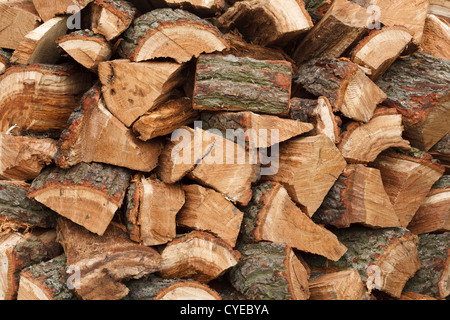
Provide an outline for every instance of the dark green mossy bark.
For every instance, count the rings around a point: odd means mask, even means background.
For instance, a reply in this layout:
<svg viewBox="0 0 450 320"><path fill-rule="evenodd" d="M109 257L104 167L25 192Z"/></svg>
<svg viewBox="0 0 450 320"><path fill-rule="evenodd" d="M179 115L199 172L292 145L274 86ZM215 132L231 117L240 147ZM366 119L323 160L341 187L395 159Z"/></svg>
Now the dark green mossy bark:
<svg viewBox="0 0 450 320"><path fill-rule="evenodd" d="M330 8L332 1L328 0L304 0L305 6L305 8L308 12L311 17L312 22L313 21L314 25L321 20L329 8Z"/></svg>

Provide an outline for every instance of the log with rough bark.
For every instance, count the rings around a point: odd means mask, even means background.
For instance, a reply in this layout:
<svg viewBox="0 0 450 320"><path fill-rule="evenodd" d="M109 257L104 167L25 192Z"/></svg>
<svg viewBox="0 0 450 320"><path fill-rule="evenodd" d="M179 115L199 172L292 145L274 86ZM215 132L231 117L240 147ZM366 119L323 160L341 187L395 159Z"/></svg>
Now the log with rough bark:
<svg viewBox="0 0 450 320"><path fill-rule="evenodd" d="M425 23L423 38L420 48L422 52L429 54L435 57L450 60L450 23L440 19L432 14L428 14Z"/></svg>
<svg viewBox="0 0 450 320"><path fill-rule="evenodd" d="M47 21L57 16L68 14L72 14L75 10L76 13L85 7L94 0L32 0L35 8L42 20Z"/></svg>
<svg viewBox="0 0 450 320"><path fill-rule="evenodd" d="M109 111L127 126L130 127L139 117L152 110L168 99L172 90L182 84L185 80L185 74L183 65L177 63L158 61L135 63L125 59L119 59L100 63L98 68L99 76L102 86L102 93Z"/></svg>
<svg viewBox="0 0 450 320"><path fill-rule="evenodd" d="M77 106L81 97L91 86L91 75L72 65L54 65L36 64L27 66L11 66L0 78L0 116L1 122L0 131L5 132L13 125L17 125L22 133L31 132L43 133L50 131L59 132L67 126L67 121L71 113Z"/></svg>
<svg viewBox="0 0 450 320"><path fill-rule="evenodd" d="M161 253L161 265L159 273L163 278L176 279L192 279L202 283L207 283L223 274L224 272L237 264L241 256L237 250L233 250L230 246L221 239L214 236L206 232L197 231L193 231L168 243Z"/></svg>
<svg viewBox="0 0 450 320"><path fill-rule="evenodd" d="M433 297L439 299L444 299L450 295L450 289L449 285L450 281L450 233L448 232L438 234L428 234L419 235L418 250L420 261L422 266L413 277L406 284L404 290L408 292L413 292Z"/></svg>
<svg viewBox="0 0 450 320"><path fill-rule="evenodd" d="M125 217L128 232L131 240L138 242L145 246L151 246L163 244L173 240L176 236L176 218L178 211L182 208L185 203L185 195L183 189L178 185L170 185L163 182L144 177L142 174L137 174L132 179L127 192ZM164 203L161 203L161 199L164 199Z"/></svg>
<svg viewBox="0 0 450 320"><path fill-rule="evenodd" d="M434 57L424 53L416 53L411 56L397 59L379 81L377 81L377 85L388 95L384 105L395 108L402 114L405 128L404 136L410 141L412 146L427 151L445 135L449 132L450 122L450 88L447 81L450 77L450 61Z"/></svg>
<svg viewBox="0 0 450 320"><path fill-rule="evenodd" d="M158 8L163 7L179 8L187 10L195 13L201 16L209 16L219 14L226 6L225 0L150 0L151 3Z"/></svg>
<svg viewBox="0 0 450 320"><path fill-rule="evenodd" d="M298 70L294 77L294 82L303 89L312 94L318 96L325 96L331 104L334 111L339 111L345 116L357 121L368 122L372 117L377 105L386 99L386 94L372 81L368 78L358 65L345 58L336 59L334 58L321 58L317 59L313 59L299 66Z"/></svg>
<svg viewBox="0 0 450 320"><path fill-rule="evenodd" d="M433 146L429 151L429 152L433 157L434 158L439 160L442 165L446 168L446 172L450 173L450 133L448 133Z"/></svg>
<svg viewBox="0 0 450 320"><path fill-rule="evenodd" d="M239 249L242 255L241 259L236 266L231 269L229 276L232 285L249 300L307 300L310 295L308 283L308 272L296 256L292 248L283 243L279 243L259 242L260 243L242 245Z"/></svg>
<svg viewBox="0 0 450 320"><path fill-rule="evenodd" d="M197 62L193 100L194 109L217 111L249 111L284 116L288 115L289 109L291 88L292 66L290 62L283 60L271 60L263 61L245 57L236 57L232 55L225 56L216 54L200 55Z"/></svg>
<svg viewBox="0 0 450 320"><path fill-rule="evenodd" d="M375 228L400 227L400 222L388 195L384 188L382 178L379 170L374 168L370 168L360 164L355 165L349 165L339 177L325 198L321 206L313 216L313 221L320 224L331 225L340 228L346 228L355 223L361 224Z"/></svg>
<svg viewBox="0 0 450 320"><path fill-rule="evenodd" d="M68 169L55 168L49 167L42 171L38 177L34 179L28 192L28 197L36 200L63 216L81 225L90 231L101 235L105 232L113 217L118 208L121 207L129 182L131 173L128 169L97 163L86 164L82 162Z"/></svg>
<svg viewBox="0 0 450 320"><path fill-rule="evenodd" d="M411 152L386 152L381 154L374 163L375 167L380 170L386 192L389 196L394 207L394 209L400 220L401 225L406 228L409 223L413 218L432 186L444 173L444 168L438 164L433 162L429 155L413 149Z"/></svg>
<svg viewBox="0 0 450 320"><path fill-rule="evenodd" d="M95 235L84 228L60 216L57 227L58 241L62 244L67 260L67 268L76 276L78 271L79 278L73 284L76 294L85 300L118 300L124 298L130 290L121 282L131 279L138 279L160 270L161 256L152 248L140 245L131 241L123 226L111 224L102 236Z"/></svg>
<svg viewBox="0 0 450 320"><path fill-rule="evenodd" d="M131 130L115 117L106 109L101 93L101 86L96 84L84 95L78 108L76 108L68 120L69 127L62 133L58 142L58 152L55 157L55 161L58 166L62 168L68 168L81 162L99 162L127 168L134 170L145 172L150 172L158 165L158 159L163 147L163 142L159 139L144 142L138 139Z"/></svg>
<svg viewBox="0 0 450 320"><path fill-rule="evenodd" d="M253 0L251 1L243 1L237 2L223 14L217 18L216 23L222 31L227 32L233 28L237 28L248 42L266 46L276 45L283 46L294 40L314 26L302 0Z"/></svg>
<svg viewBox="0 0 450 320"><path fill-rule="evenodd" d="M346 166L346 162L337 148L331 140L326 135L318 135L316 136L295 138L282 143L279 150L278 171L273 175L263 178L281 183L286 189L293 201L294 200L310 218L320 206L326 195Z"/></svg>
<svg viewBox="0 0 450 320"><path fill-rule="evenodd" d="M123 34L118 53L122 56L133 61L143 61L158 58L171 58L180 64L190 60L194 57L198 57L202 53L210 53L228 48L228 44L218 29L205 20L200 18L193 14L180 9L156 9L140 16L134 20L130 28Z"/></svg>
<svg viewBox="0 0 450 320"><path fill-rule="evenodd" d="M177 226L184 227L191 229L210 232L223 240L232 247L235 247L243 217L243 213L221 194L212 189L203 187L199 185L192 184L182 186L186 196L186 202L177 215L176 220Z"/></svg>
<svg viewBox="0 0 450 320"><path fill-rule="evenodd" d="M336 261L347 251L346 247L338 241L337 237L331 232L323 227L316 224L304 213L295 204L290 198L286 190L281 184L274 182L264 182L253 188L253 196L252 200L244 210L243 236L245 242L249 243L253 242L266 241L285 243L295 249L324 256L331 260Z"/></svg>
<svg viewBox="0 0 450 320"><path fill-rule="evenodd" d="M2 75L10 66L10 60L12 55L13 54L9 52L0 48L0 75Z"/></svg>
<svg viewBox="0 0 450 320"><path fill-rule="evenodd" d="M331 6L334 0L304 0L305 6L305 8L309 14L314 25L316 25L324 16Z"/></svg>

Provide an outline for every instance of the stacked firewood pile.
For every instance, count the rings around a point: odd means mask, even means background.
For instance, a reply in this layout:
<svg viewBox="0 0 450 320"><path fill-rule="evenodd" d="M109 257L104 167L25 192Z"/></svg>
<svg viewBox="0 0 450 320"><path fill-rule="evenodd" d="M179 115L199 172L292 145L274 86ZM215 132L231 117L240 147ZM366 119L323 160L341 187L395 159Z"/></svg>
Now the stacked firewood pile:
<svg viewBox="0 0 450 320"><path fill-rule="evenodd" d="M101 299L108 300L131 299L274 299L278 300L357 299L444 299L450 295L450 29L449 2L421 0L303 0L158 0L136 1L110 0L0 0L0 299Z"/></svg>

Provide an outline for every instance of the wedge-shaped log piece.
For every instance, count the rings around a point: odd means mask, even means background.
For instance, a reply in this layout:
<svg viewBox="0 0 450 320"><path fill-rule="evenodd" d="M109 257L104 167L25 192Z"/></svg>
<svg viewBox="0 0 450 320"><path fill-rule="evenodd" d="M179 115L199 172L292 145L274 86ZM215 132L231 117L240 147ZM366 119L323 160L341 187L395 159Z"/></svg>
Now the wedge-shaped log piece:
<svg viewBox="0 0 450 320"><path fill-rule="evenodd" d="M71 113L77 106L81 97L91 86L91 75L72 65L53 65L37 64L35 65L10 67L0 78L0 116L1 122L0 131L5 132L13 125L17 125L22 133L31 132L43 133L47 131L60 131L67 127L67 121Z"/></svg>
<svg viewBox="0 0 450 320"><path fill-rule="evenodd" d="M56 42L66 53L83 66L92 71L97 72L99 62L108 61L112 54L112 48L109 42L101 35L96 34L90 30L81 30L79 31L75 31L69 34L59 37Z"/></svg>
<svg viewBox="0 0 450 320"><path fill-rule="evenodd" d="M68 121L70 125L68 129L64 130L58 142L58 152L55 158L56 164L62 168L67 168L81 162L99 162L127 168L134 170L145 172L150 172L158 165L158 159L163 147L163 142L159 139L146 142L139 140L133 133L133 132L107 110L101 95L101 89L99 85L94 85L82 98L80 106L73 112Z"/></svg>
<svg viewBox="0 0 450 320"><path fill-rule="evenodd" d="M11 53L0 48L0 75L4 73L10 66L10 60L12 55Z"/></svg>
<svg viewBox="0 0 450 320"><path fill-rule="evenodd" d="M201 53L210 53L228 48L228 44L218 29L205 20L200 18L193 14L180 9L156 9L140 16L134 20L130 27L123 35L123 39L120 44L119 49L119 53L123 58L127 58L133 61L141 61L150 60L156 58L171 58L180 63L186 62L190 60L194 57L198 57Z"/></svg>
<svg viewBox="0 0 450 320"><path fill-rule="evenodd" d="M423 39L420 49L423 52L431 55L435 57L450 60L450 23L440 19L436 16L432 14L428 14L426 19L425 24Z"/></svg>
<svg viewBox="0 0 450 320"><path fill-rule="evenodd" d="M137 174L133 178L127 193L126 209L127 229L131 240L138 242L146 246L160 245L168 242L176 237L176 216L178 212L185 203L185 195L183 189L178 185L170 185L160 181L144 178L141 174ZM163 203L160 202L164 199Z"/></svg>
<svg viewBox="0 0 450 320"><path fill-rule="evenodd" d="M433 157L434 158L439 160L444 167L446 167L446 172L450 172L450 133L448 133L441 139L431 148L429 152Z"/></svg>
<svg viewBox="0 0 450 320"><path fill-rule="evenodd" d="M351 59L354 62L370 70L369 78L374 81L377 81L406 48L412 39L412 36L409 30L400 26L396 26L394 27L385 27L380 30L374 30L357 45L352 54Z"/></svg>
<svg viewBox="0 0 450 320"><path fill-rule="evenodd" d="M280 145L279 154L279 167L277 172L273 175L263 178L281 183L286 189L292 199L301 206L302 210L310 217L314 214L335 182L346 167L346 162L332 141L326 135L318 135L316 136L295 138L285 142Z"/></svg>
<svg viewBox="0 0 450 320"><path fill-rule="evenodd" d="M441 19L446 21L450 23L450 4L448 1L444 0L430 0L429 3L428 12L437 16Z"/></svg>
<svg viewBox="0 0 450 320"><path fill-rule="evenodd" d="M313 217L313 221L320 224L331 225L340 228L346 228L355 223L362 224L374 228L399 227L400 223L399 219L384 188L379 169L367 167L358 163L358 165L348 165L344 171L339 177L325 198L321 206Z"/></svg>
<svg viewBox="0 0 450 320"><path fill-rule="evenodd" d="M248 300L307 300L310 294L308 283L308 272L296 256L291 247L283 243L279 243L259 242L254 244L247 244L239 247L242 257L237 265L230 270L229 277L232 284Z"/></svg>
<svg viewBox="0 0 450 320"><path fill-rule="evenodd" d="M313 59L299 66L298 70L294 77L294 82L299 85L307 91L317 96L325 96L331 104L334 111L339 111L345 116L357 121L368 122L372 117L377 105L386 99L386 94L373 82L365 75L358 65L344 58L339 59L331 58L321 58L317 59Z"/></svg>
<svg viewBox="0 0 450 320"><path fill-rule="evenodd" d="M172 8L181 8L193 12L202 16L210 16L220 12L226 7L225 0L151 0L150 2L157 7L166 7L168 6Z"/></svg>
<svg viewBox="0 0 450 320"><path fill-rule="evenodd" d="M247 242L270 241L284 243L298 250L321 255L331 260L336 261L347 251L346 247L340 242L334 234L323 227L316 224L304 213L297 207L281 184L274 182L264 182L253 188L253 199L244 210L244 235Z"/></svg>
<svg viewBox="0 0 450 320"><path fill-rule="evenodd" d="M172 62L150 62L134 63L124 59L106 61L99 64L99 77L102 84L102 91L107 107L111 112L115 116L129 127L141 116L154 109L169 98L170 92L176 87L182 84L185 79L184 69L182 65Z"/></svg>
<svg viewBox="0 0 450 320"><path fill-rule="evenodd" d="M385 189L390 198L402 226L406 228L411 221L433 185L444 173L444 168L438 164L432 162L430 156L426 154L418 154L412 157L412 153L402 154L391 152L387 152L380 155L377 159L374 164L380 171Z"/></svg>
<svg viewBox="0 0 450 320"><path fill-rule="evenodd" d="M88 5L88 4L94 0L32 0L35 8L42 20L47 21L55 17L56 16L68 14L73 14L79 11Z"/></svg>
<svg viewBox="0 0 450 320"><path fill-rule="evenodd" d="M408 57L397 59L379 81L377 81L377 85L387 94L387 98L384 104L390 107L396 108L402 115L405 128L404 137L410 141L412 146L427 151L445 135L449 132L450 122L450 88L447 81L450 77L450 61L434 57L424 53L415 53Z"/></svg>
<svg viewBox="0 0 450 320"><path fill-rule="evenodd" d="M194 92L194 109L218 111L250 111L278 115L287 115L289 111L292 69L291 63L287 61L268 60L264 61L243 57L236 57L232 55L223 56L222 54L201 55L197 62L196 76Z"/></svg>
<svg viewBox="0 0 450 320"><path fill-rule="evenodd" d="M352 269L347 271L341 271L320 275L309 280L310 300L369 300L369 295L365 286L357 270Z"/></svg>
<svg viewBox="0 0 450 320"><path fill-rule="evenodd" d="M206 283L216 278L224 273L224 272L237 264L241 256L239 252L233 249L221 239L217 238L206 232L194 231L168 243L161 253L161 269L159 273L163 278L182 279L192 279L202 283Z"/></svg>
<svg viewBox="0 0 450 320"><path fill-rule="evenodd" d="M47 167L32 183L27 196L36 200L60 214L80 225L92 232L102 235L110 223L115 213L122 203L130 180L130 173L128 169L97 163L81 163L68 169Z"/></svg>
<svg viewBox="0 0 450 320"><path fill-rule="evenodd" d="M126 232L119 226L111 224L102 236L95 235L84 228L60 216L57 228L58 238L62 245L67 258L67 268L73 272L79 271L81 276L75 288L76 293L85 300L118 300L124 298L130 290L121 282L130 279L137 279L158 271L161 263L161 256L154 249L134 243L129 238Z"/></svg>
<svg viewBox="0 0 450 320"><path fill-rule="evenodd" d="M284 45L294 40L302 34L312 28L313 24L302 0L254 0L237 2L217 19L216 23L222 29L227 31L234 27L238 28L248 42L255 43L261 45Z"/></svg>
<svg viewBox="0 0 450 320"><path fill-rule="evenodd" d="M180 226L202 231L207 231L215 235L223 240L232 247L235 247L244 214L222 195L212 189L206 188L199 185L191 184L193 185L184 185L183 189L186 195L186 201L177 216L176 221L178 226Z"/></svg>
<svg viewBox="0 0 450 320"><path fill-rule="evenodd" d="M375 111L371 120L365 124L356 122L348 124L346 131L342 133L342 139L338 146L338 148L347 162L358 163L368 163L374 161L381 152L392 147L396 147L407 150L411 148L409 141L402 138L403 129L402 122L402 116L392 109L384 108L380 108Z"/></svg>

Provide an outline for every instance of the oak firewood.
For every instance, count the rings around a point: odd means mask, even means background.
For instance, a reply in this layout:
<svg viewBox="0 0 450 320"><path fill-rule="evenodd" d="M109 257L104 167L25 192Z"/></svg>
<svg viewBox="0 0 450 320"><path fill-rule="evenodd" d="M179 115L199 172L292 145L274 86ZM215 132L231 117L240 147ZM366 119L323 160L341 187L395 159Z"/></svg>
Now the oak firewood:
<svg viewBox="0 0 450 320"><path fill-rule="evenodd" d="M317 59L313 59L299 66L298 70L294 77L294 82L299 85L307 91L317 96L325 96L331 104L334 111L339 111L345 116L357 121L368 122L372 117L377 105L386 99L386 94L373 82L365 75L358 65L344 58L339 59L331 58L321 58Z"/></svg>
<svg viewBox="0 0 450 320"><path fill-rule="evenodd" d="M414 276L405 284L404 291L422 294L439 299L444 299L450 295L450 290L449 286L450 278L450 265L449 261L450 257L450 233L448 232L438 234L425 234L419 235L418 250L421 266L421 267Z"/></svg>
<svg viewBox="0 0 450 320"><path fill-rule="evenodd" d="M2 0L0 3L0 48L15 49L27 34L39 26L41 20L34 7L32 0Z"/></svg>
<svg viewBox="0 0 450 320"><path fill-rule="evenodd" d="M22 133L31 132L43 133L54 130L58 132L67 127L67 121L71 113L77 106L82 95L91 85L91 75L72 65L53 65L37 64L35 65L10 67L0 78L0 116L1 122L0 131L5 132L13 125L17 125Z"/></svg>
<svg viewBox="0 0 450 320"><path fill-rule="evenodd" d="M450 175L444 175L433 185L430 191L425 198L411 221L407 227L410 231L416 234L421 234L435 232L441 232L450 231Z"/></svg>
<svg viewBox="0 0 450 320"><path fill-rule="evenodd" d="M294 40L314 26L302 0L253 0L251 1L243 1L237 2L224 13L216 19L216 24L224 31L228 31L232 28L237 28L249 42L261 45L278 45L282 46Z"/></svg>
<svg viewBox="0 0 450 320"><path fill-rule="evenodd" d="M281 184L274 182L264 182L253 188L253 197L248 206L244 208L244 222L243 231L245 242L251 242L268 241L285 243L295 249L324 256L331 260L336 261L344 254L347 249L337 238L334 234L323 227L316 224L304 213L300 210L290 198L286 190Z"/></svg>
<svg viewBox="0 0 450 320"><path fill-rule="evenodd" d="M206 232L197 231L193 231L188 234L169 242L163 250L161 254L161 268L159 272L163 278L186 279L192 279L202 283L206 283L216 278L232 267L237 264L241 256L239 252L233 249L226 243L222 240Z"/></svg>
<svg viewBox="0 0 450 320"><path fill-rule="evenodd" d="M79 11L88 5L88 4L94 0L33 0L34 7L39 14L43 21L47 21L55 17L60 15L71 14Z"/></svg>
<svg viewBox="0 0 450 320"><path fill-rule="evenodd" d="M358 271L354 269L336 272L320 275L309 280L310 300L368 300L370 297Z"/></svg>
<svg viewBox="0 0 450 320"><path fill-rule="evenodd" d="M430 0L429 3L428 12L437 16L441 19L442 19L450 23L450 3L446 0Z"/></svg>
<svg viewBox="0 0 450 320"><path fill-rule="evenodd" d="M431 156L418 152L417 156L413 156L413 152L404 154L392 152L385 152L378 157L374 163L375 167L380 170L386 192L389 196L394 207L394 209L400 220L401 225L406 228L409 223L412 219L430 190L432 186L444 173L444 168L438 164L431 161Z"/></svg>
<svg viewBox="0 0 450 320"><path fill-rule="evenodd" d="M279 243L259 242L260 243L248 244L238 247L242 256L237 265L230 270L229 277L232 285L249 300L308 300L310 293L309 291L307 270L297 258L291 247L283 243Z"/></svg>
<svg viewBox="0 0 450 320"><path fill-rule="evenodd" d="M95 33L87 29L85 30L76 31L58 38L56 42L66 53L83 66L92 71L97 72L99 62L108 61L112 54L112 48L108 41L101 35Z"/></svg>
<svg viewBox="0 0 450 320"><path fill-rule="evenodd" d="M10 60L12 55L13 54L9 52L0 48L0 75L2 75L10 66Z"/></svg>
<svg viewBox="0 0 450 320"><path fill-rule="evenodd" d="M443 137L449 131L450 123L450 88L448 85L448 80L450 76L450 61L434 57L424 53L415 53L408 57L397 59L379 81L377 81L377 85L387 94L387 100L383 103L387 106L396 108L402 115L405 128L404 136L410 141L412 146L427 151Z"/></svg>
<svg viewBox="0 0 450 320"><path fill-rule="evenodd" d="M128 168L134 170L145 172L150 172L158 165L158 158L162 150L163 145L163 141L157 139L145 142L140 140L133 134L132 130L128 128L108 111L105 106L101 94L101 89L100 85L96 84L83 96L80 106L73 112L68 121L69 127L62 133L58 143L58 152L55 158L56 164L62 168L67 168L81 162L99 162Z"/></svg>
<svg viewBox="0 0 450 320"><path fill-rule="evenodd" d="M356 122L349 123L346 128L341 137L342 141L338 144L338 148L347 162L356 163L366 163L374 161L381 152L392 147L396 147L407 150L411 148L409 141L402 138L403 129L402 122L402 117L396 110L387 108L377 108L371 120L365 124Z"/></svg>
<svg viewBox="0 0 450 320"><path fill-rule="evenodd" d="M14 248L17 244L23 241L24 235L18 232L2 232L0 235L0 262L2 266L0 270L0 300L4 300L12 295L8 292L10 287L10 282L11 280L7 278L8 274L9 261L6 253L10 250Z"/></svg>
<svg viewBox="0 0 450 320"><path fill-rule="evenodd" d="M425 23L423 38L423 40L421 44L420 51L431 55L435 57L450 60L450 23L440 19L432 14L428 14Z"/></svg>
<svg viewBox="0 0 450 320"><path fill-rule="evenodd" d="M55 140L48 138L42 138L42 139L26 136L16 136L5 133L0 133L0 179L16 180L25 181L33 179L38 175L45 166L51 164L57 151L57 144Z"/></svg>
<svg viewBox="0 0 450 320"><path fill-rule="evenodd" d="M291 197L302 209L310 218L320 206L324 198L346 166L346 162L332 141L326 135L318 135L309 137L298 137L282 143L279 150L279 167L277 172L271 176L265 177L265 179L281 183L286 189Z"/></svg>
<svg viewBox="0 0 450 320"><path fill-rule="evenodd" d="M80 163L68 169L63 169L56 167L49 167L43 170L41 173L32 183L28 193L28 197L34 199L92 232L102 235L110 223L117 209L121 206L129 183L130 173L128 169L97 163Z"/></svg>
<svg viewBox="0 0 450 320"><path fill-rule="evenodd" d="M278 115L288 115L291 89L292 66L290 62L282 60L278 61L269 60L263 61L245 57L236 57L232 55L225 56L216 54L200 55L197 63L195 85L193 97L194 109L218 111L250 111Z"/></svg>
<svg viewBox="0 0 450 320"><path fill-rule="evenodd" d="M439 160L444 167L446 167L446 172L450 172L450 133L448 133L441 139L431 148L429 152L433 157L434 158Z"/></svg>
<svg viewBox="0 0 450 320"><path fill-rule="evenodd" d="M132 279L137 279L155 272L159 270L161 262L161 256L154 249L134 243L128 237L127 233L119 226L111 224L102 236L95 235L84 228L60 216L57 225L58 239L62 243L67 260L68 270L79 271L80 276L78 285L74 285L75 291L83 300L119 300L126 296L130 290L121 281Z"/></svg>
<svg viewBox="0 0 450 320"><path fill-rule="evenodd" d="M177 63L171 62L147 62L135 63L125 59L101 62L98 68L99 76L102 86L102 91L107 107L111 113L129 127L141 116L154 109L160 104L164 102L168 99L171 92L175 87L180 86L185 79L184 66Z"/></svg>
<svg viewBox="0 0 450 320"><path fill-rule="evenodd" d="M243 213L222 195L212 189L203 187L199 185L192 184L182 186L186 196L186 202L177 215L176 220L177 225L183 227L196 230L209 232L220 238L233 248L235 246L243 218Z"/></svg>
<svg viewBox="0 0 450 320"><path fill-rule="evenodd" d="M370 168L360 164L355 165L349 165L339 177L325 198L321 206L313 217L313 221L320 224L331 225L340 228L347 228L352 224L357 223L376 228L399 227L400 223L399 219L384 188L382 178L379 170L374 168Z"/></svg>
<svg viewBox="0 0 450 320"><path fill-rule="evenodd" d="M127 193L126 210L126 214L127 230L130 236L130 239L146 246L152 246L167 243L176 237L176 216L178 212L185 203L185 195L183 189L178 185L170 185L163 182L143 177L142 174L137 174L132 179ZM163 203L160 201L164 199Z"/></svg>
<svg viewBox="0 0 450 320"><path fill-rule="evenodd" d="M130 59L132 61L142 61L165 57L174 59L177 63L183 63L188 61L204 52L210 53L228 48L228 44L221 34L218 29L205 20L200 18L193 14L180 9L156 9L145 14L135 19L128 30L123 35L123 39L119 46L119 54L124 58Z"/></svg>
<svg viewBox="0 0 450 320"><path fill-rule="evenodd" d="M185 10L193 12L201 16L210 16L219 13L226 7L225 0L149 0L153 5L159 8L162 7L181 8Z"/></svg>

